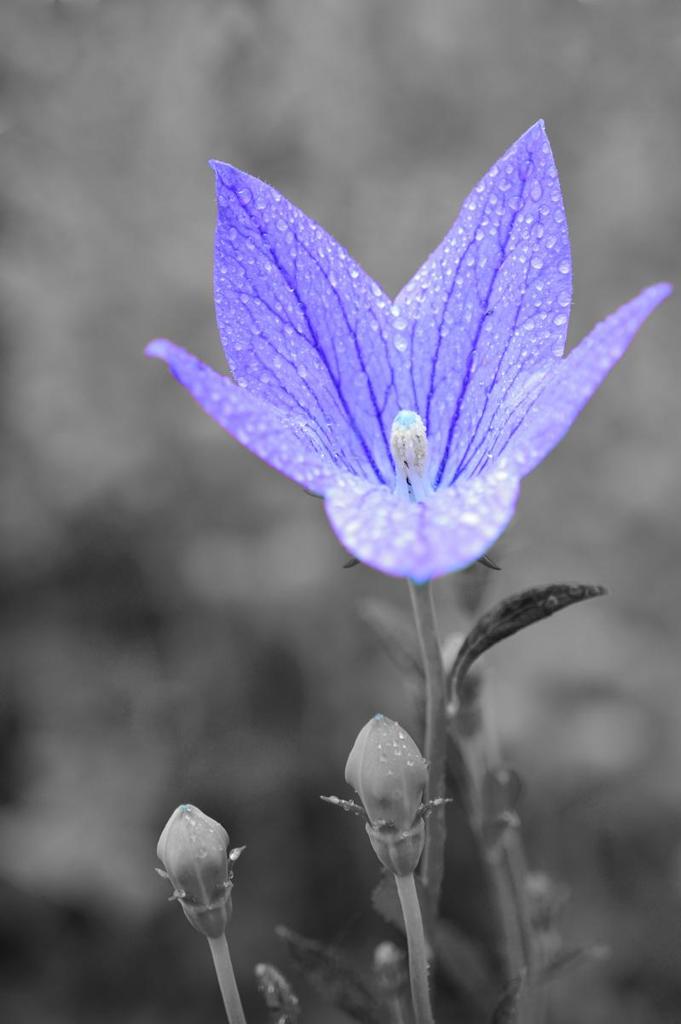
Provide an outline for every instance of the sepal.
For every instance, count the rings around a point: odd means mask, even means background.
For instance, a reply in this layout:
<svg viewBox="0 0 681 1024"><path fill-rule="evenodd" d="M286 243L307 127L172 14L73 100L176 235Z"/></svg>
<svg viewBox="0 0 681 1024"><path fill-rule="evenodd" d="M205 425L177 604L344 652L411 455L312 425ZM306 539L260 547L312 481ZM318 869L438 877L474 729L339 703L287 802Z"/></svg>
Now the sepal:
<svg viewBox="0 0 681 1024"><path fill-rule="evenodd" d="M425 825L422 817L418 817L414 824L410 829L399 831L389 826L375 827L369 822L365 826L373 849L381 863L396 876L406 876L412 874L418 865L423 851L425 840Z"/></svg>

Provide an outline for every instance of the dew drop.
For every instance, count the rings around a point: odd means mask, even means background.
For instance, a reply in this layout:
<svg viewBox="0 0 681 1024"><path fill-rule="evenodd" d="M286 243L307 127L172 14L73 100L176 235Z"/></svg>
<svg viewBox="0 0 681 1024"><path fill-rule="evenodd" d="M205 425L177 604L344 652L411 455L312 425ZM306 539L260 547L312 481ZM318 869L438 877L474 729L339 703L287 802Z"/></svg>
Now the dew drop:
<svg viewBox="0 0 681 1024"><path fill-rule="evenodd" d="M242 204L247 205L252 201L252 195L249 189L243 188L238 190L237 195Z"/></svg>
<svg viewBox="0 0 681 1024"><path fill-rule="evenodd" d="M566 259L562 259L558 265L558 269L560 273L566 275L570 273L570 261Z"/></svg>

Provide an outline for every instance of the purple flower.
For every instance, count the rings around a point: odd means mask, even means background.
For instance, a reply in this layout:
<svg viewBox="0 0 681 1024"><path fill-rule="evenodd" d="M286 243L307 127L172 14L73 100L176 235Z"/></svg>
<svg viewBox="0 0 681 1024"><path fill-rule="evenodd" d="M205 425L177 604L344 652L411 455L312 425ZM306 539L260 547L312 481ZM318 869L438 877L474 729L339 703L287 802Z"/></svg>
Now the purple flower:
<svg viewBox="0 0 681 1024"><path fill-rule="evenodd" d="M653 285L601 323L563 359L571 300L571 264L566 220L557 173L542 121L520 138L473 190L448 235L397 297L392 301L335 240L270 186L226 164L215 162L218 207L214 277L217 323L234 379L220 375L168 340L152 341L147 354L162 358L208 414L251 451L302 486L324 497L327 515L341 544L361 561L385 573L422 581L466 566L483 555L511 520L522 479L555 447L653 309L671 292L668 284Z"/></svg>

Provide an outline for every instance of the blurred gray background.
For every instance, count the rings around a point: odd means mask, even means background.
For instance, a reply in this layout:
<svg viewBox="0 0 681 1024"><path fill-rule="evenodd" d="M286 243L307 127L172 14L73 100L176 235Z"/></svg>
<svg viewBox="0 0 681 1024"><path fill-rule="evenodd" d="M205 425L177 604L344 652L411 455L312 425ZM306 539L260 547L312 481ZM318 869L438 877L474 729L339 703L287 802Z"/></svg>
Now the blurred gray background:
<svg viewBox="0 0 681 1024"><path fill-rule="evenodd" d="M559 167L571 229L576 282L570 345L620 303L658 278L679 282L681 227L681 4L676 0L4 0L0 5L0 342L2 405L0 792L0 947L3 959L2 1017L8 1024L222 1020L207 952L153 873L156 837L175 804L189 800L221 820L247 852L238 865L232 945L251 1020L263 1020L251 977L257 959L287 960L272 931L279 921L344 947L360 963L376 940L394 934L367 906L379 870L359 825L319 803L319 792L345 793L342 768L355 733L376 709L410 723L403 683L360 614L367 596L407 606L406 585L360 568L347 571L320 504L237 447L142 350L148 339L165 334L221 368L211 295L213 211L211 157L227 160L269 181L332 232L390 292L396 292L447 230L467 192L495 159L538 117L545 118ZM483 568L438 584L443 631L466 627L460 587L489 583L482 607L525 586L564 578L606 584L611 596L568 611L499 647L486 661L502 742L527 782L522 807L531 862L570 886L563 927L571 944L599 940L612 946L611 960L570 976L553 990L552 1024L677 1024L681 1017L681 530L679 297L658 311L560 448L526 481L516 520L493 553L504 569L485 580ZM457 840L454 835L448 899L463 928L478 930L475 886L456 875ZM341 1021L303 986L308 1021Z"/></svg>

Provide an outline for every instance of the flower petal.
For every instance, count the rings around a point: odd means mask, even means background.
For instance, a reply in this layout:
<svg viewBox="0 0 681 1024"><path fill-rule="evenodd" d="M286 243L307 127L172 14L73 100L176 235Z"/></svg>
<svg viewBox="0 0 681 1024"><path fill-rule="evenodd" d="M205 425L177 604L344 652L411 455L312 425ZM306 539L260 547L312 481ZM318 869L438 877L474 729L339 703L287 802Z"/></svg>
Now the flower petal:
<svg viewBox="0 0 681 1024"><path fill-rule="evenodd" d="M320 440L304 418L278 410L236 385L228 378L220 375L192 355L170 341L159 339L147 345L146 354L166 361L173 374L210 416L244 446L271 466L307 489L322 495L339 472Z"/></svg>
<svg viewBox="0 0 681 1024"><path fill-rule="evenodd" d="M653 310L671 294L672 285L660 283L647 289L596 326L590 334L563 360L559 362L547 380L543 382L539 395L528 409L521 406L508 410L506 423L490 449L493 459L503 455L503 463L521 476L525 476L541 462L562 438L614 365L623 354L636 333Z"/></svg>
<svg viewBox="0 0 681 1024"><path fill-rule="evenodd" d="M421 582L467 566L484 554L505 528L513 515L519 488L519 478L499 468L491 472L434 493L426 502L412 502L381 486L343 473L327 491L325 505L330 522L341 544L360 561L384 573Z"/></svg>
<svg viewBox="0 0 681 1024"><path fill-rule="evenodd" d="M564 351L571 294L571 262L565 214L555 165L542 121L538 123L517 141L472 191L450 232L395 301L415 323L411 346L416 407L426 422L433 461L433 486L447 485L466 471L469 455L493 425L506 396L547 366Z"/></svg>
<svg viewBox="0 0 681 1024"><path fill-rule="evenodd" d="M397 407L392 372L384 336L388 298L333 238L270 186L226 164L214 162L218 207L215 249L215 296L217 321L228 360L238 382L270 404L290 414L307 417L315 426L330 455L343 467L374 480L393 481L394 471L389 448L389 429Z"/></svg>

